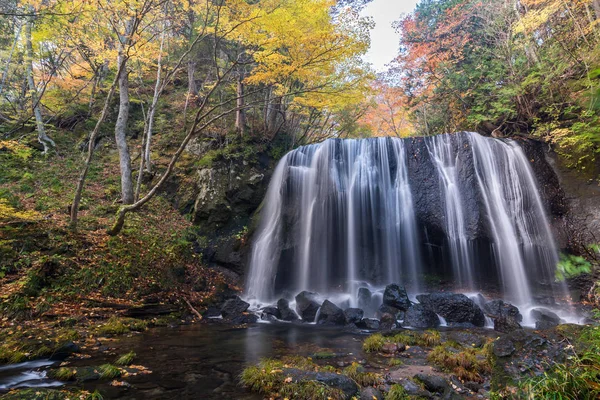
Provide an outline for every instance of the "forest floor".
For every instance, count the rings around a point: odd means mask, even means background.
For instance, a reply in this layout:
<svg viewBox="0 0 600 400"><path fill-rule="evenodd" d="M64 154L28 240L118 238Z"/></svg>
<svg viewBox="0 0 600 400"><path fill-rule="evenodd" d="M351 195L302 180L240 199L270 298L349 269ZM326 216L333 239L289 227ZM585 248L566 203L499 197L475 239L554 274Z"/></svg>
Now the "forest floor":
<svg viewBox="0 0 600 400"><path fill-rule="evenodd" d="M159 196L140 212L131 215L122 234L113 238L105 233L118 207L120 189L117 156L110 146L101 145L91 168L83 197L78 228L75 232L69 226L69 209L82 161L82 153L74 149L71 136L55 134L59 154L45 157L30 147L11 141L0 141L0 364L21 362L51 355L67 342L75 342L80 347L102 334L119 334L198 319L196 312L211 304L213 296L229 286L227 279L220 273L203 265L202 256L195 250L193 226L165 197ZM157 157L157 163L166 162Z"/></svg>

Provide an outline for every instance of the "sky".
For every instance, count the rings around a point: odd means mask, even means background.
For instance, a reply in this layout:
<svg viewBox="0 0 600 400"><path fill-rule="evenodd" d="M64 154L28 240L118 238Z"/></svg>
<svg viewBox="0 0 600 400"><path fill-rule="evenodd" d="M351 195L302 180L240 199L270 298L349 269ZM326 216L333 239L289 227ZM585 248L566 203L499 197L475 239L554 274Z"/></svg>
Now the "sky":
<svg viewBox="0 0 600 400"><path fill-rule="evenodd" d="M366 61L370 62L377 71L381 71L385 70L385 65L391 61L397 53L399 41L398 35L392 27L392 23L400 18L401 15L413 11L418 0L375 0L368 4L362 12L362 15L373 17L376 24L375 28L371 32L371 47L365 58Z"/></svg>

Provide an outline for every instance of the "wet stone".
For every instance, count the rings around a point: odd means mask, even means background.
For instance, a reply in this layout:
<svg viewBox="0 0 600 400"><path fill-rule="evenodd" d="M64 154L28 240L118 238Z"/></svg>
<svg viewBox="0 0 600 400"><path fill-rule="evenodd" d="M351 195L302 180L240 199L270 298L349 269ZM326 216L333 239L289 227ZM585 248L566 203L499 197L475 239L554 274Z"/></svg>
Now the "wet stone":
<svg viewBox="0 0 600 400"><path fill-rule="evenodd" d="M493 343L492 348L494 354L498 357L507 357L512 355L516 351L514 344L508 337L505 336L498 339Z"/></svg>
<svg viewBox="0 0 600 400"><path fill-rule="evenodd" d="M347 324L355 324L361 321L364 315L364 311L362 309L358 308L349 308L344 311L344 313L345 319Z"/></svg>
<svg viewBox="0 0 600 400"><path fill-rule="evenodd" d="M449 386L448 382L442 376L426 374L417 374L413 377L422 383L428 391L435 393L444 393Z"/></svg>
<svg viewBox="0 0 600 400"><path fill-rule="evenodd" d="M296 310L299 316L305 321L310 322L314 321L318 310L321 304L317 300L317 294L312 292L304 291L295 296L296 304Z"/></svg>
<svg viewBox="0 0 600 400"><path fill-rule="evenodd" d="M396 308L400 310L405 311L409 309L412 304L409 299L405 288L400 286L396 284L391 284L386 286L383 297L383 304L389 306Z"/></svg>

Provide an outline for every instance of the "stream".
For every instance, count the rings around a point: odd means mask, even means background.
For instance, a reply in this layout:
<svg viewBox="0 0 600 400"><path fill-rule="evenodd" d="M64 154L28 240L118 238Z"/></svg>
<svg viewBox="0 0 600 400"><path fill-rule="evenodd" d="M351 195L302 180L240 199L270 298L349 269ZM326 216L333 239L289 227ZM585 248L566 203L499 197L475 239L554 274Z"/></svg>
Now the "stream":
<svg viewBox="0 0 600 400"><path fill-rule="evenodd" d="M209 399L261 399L262 396L251 394L239 385L238 377L245 366L266 357L274 357L292 354L306 356L325 351L334 352L339 356L335 361L348 363L355 360L361 360L364 356L361 349L362 339L360 334L345 332L337 328L327 328L283 323L275 324L257 324L243 329L215 323L211 324L187 325L171 328L156 328L143 333L112 339L100 339L105 351L94 351L91 358L69 360L70 366L82 366L99 365L114 361L117 356L133 350L137 355L133 363L147 368L153 373L121 378L116 381L125 381L130 385L114 386L105 381L93 381L83 384L84 388L91 391L98 390L105 399L175 399L186 398ZM54 363L44 360L0 367L0 394L11 388L26 387L60 387L61 383L46 378L46 370Z"/></svg>

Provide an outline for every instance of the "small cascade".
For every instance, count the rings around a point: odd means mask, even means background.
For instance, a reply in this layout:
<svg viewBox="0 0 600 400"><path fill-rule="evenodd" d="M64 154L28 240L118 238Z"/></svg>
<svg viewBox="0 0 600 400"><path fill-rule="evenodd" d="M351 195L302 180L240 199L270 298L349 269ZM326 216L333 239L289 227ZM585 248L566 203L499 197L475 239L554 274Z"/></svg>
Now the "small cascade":
<svg viewBox="0 0 600 400"><path fill-rule="evenodd" d="M532 294L540 283L549 288L553 282L557 253L544 208L529 161L517 143L466 132L425 138L378 138L354 140L329 139L322 143L301 147L284 156L274 172L261 213L260 225L254 237L246 288L246 298L266 302L272 301L284 294L309 290L328 297L349 298L351 306L356 306L358 287L381 287L393 282L406 286L410 293L419 293L430 283L429 276L442 276L462 290L475 291L491 286L514 304L526 306L532 304Z"/></svg>

